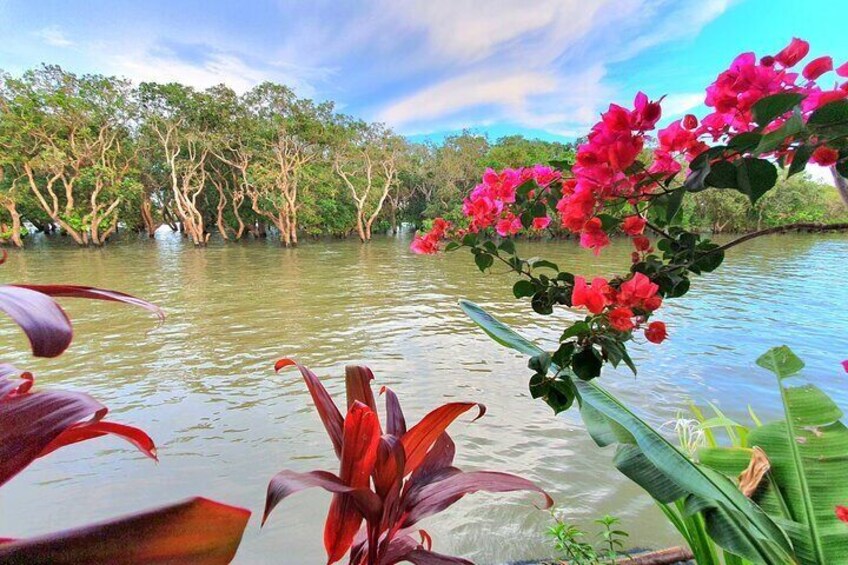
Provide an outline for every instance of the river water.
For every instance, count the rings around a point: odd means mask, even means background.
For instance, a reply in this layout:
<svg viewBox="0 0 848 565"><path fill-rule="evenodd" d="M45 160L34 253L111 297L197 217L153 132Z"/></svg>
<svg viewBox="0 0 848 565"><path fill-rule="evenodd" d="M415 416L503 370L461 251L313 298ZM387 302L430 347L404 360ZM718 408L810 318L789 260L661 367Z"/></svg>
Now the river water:
<svg viewBox="0 0 848 565"><path fill-rule="evenodd" d="M115 243L100 251L43 243L13 254L0 271L1 281L58 282L100 286L129 292L161 305L169 316L162 326L145 312L107 303L63 300L77 330L74 345L58 360L31 360L25 339L6 318L0 319L0 359L34 370L40 386L84 390L111 408L111 419L144 427L157 442L161 463L153 463L114 438L99 439L67 448L36 462L0 490L0 538L39 534L199 495L246 507L254 512L236 561L240 563L323 563L322 524L330 496L320 491L302 492L281 504L260 532L259 523L268 479L281 468L338 470L331 447L297 372L273 373L274 360L293 356L313 368L338 398L343 396L343 365L369 364L381 384L395 388L411 422L445 400L474 400L488 405L488 415L472 424L464 417L450 428L458 447L457 465L466 470L500 470L521 474L546 488L569 519L591 530L591 521L607 512L619 516L637 546L658 547L680 542L647 496L617 473L611 465L612 449L599 450L588 438L575 412L554 417L548 408L528 395L526 359L493 343L462 315L456 300L471 298L536 340L552 346L570 312L542 318L511 296L512 276L501 273L481 275L465 251L430 258L409 254L407 238L382 238L364 246L354 241L309 243L290 251L268 241L192 248L175 235L162 233L157 240ZM715 403L742 420L750 403L764 419L780 412L774 379L753 362L768 347L788 343L807 363L806 373L846 408L848 388L839 362L848 357L848 286L844 282L848 257L848 236L785 235L759 239L733 250L720 271L694 281L690 294L663 307L671 338L660 347L645 342L631 347L640 375L610 371L600 380L656 426L668 421L690 401ZM462 555L485 565L552 555L543 533L551 517L533 506L539 499L521 493L506 495L473 494L422 525L433 535L437 551ZM524 256L541 255L577 272L607 274L626 269L630 249L621 241L597 258L568 242L520 244Z"/></svg>

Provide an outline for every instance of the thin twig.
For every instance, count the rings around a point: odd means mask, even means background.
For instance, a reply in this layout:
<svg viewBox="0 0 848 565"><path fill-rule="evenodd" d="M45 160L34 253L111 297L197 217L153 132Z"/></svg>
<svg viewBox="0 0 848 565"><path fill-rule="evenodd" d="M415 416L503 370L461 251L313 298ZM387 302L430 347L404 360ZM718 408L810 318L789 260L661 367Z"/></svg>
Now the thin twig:
<svg viewBox="0 0 848 565"><path fill-rule="evenodd" d="M801 222L768 228L749 233L714 249L711 252L725 251L747 241L766 235L795 231L806 230L809 232L818 232L841 231L848 230L848 223L825 224L819 223L809 223Z"/></svg>

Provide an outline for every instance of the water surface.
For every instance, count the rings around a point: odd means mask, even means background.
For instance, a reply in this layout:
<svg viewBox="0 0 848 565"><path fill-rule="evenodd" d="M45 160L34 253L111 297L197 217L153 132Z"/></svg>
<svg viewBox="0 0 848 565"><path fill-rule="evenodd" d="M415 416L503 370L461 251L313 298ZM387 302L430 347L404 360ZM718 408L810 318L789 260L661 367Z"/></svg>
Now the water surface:
<svg viewBox="0 0 848 565"><path fill-rule="evenodd" d="M343 395L343 366L349 362L372 366L379 384L393 386L412 422L440 403L456 399L480 401L488 406L487 417L470 425L466 417L450 428L458 447L457 465L466 470L501 470L521 474L548 489L571 520L591 529L591 520L608 512L620 516L637 545L658 547L680 542L648 498L611 468L612 449L600 450L589 440L576 414L554 417L546 406L528 396L526 359L491 342L462 315L455 302L462 297L473 299L538 341L552 346L570 312L541 318L511 296L509 274L480 275L466 252L424 258L407 253L408 239L380 239L364 246L354 241L310 243L290 251L264 241L193 249L175 235L163 234L158 240L118 243L100 251L44 243L13 254L0 271L0 281L59 282L101 286L129 292L161 305L169 316L162 326L146 313L112 304L63 301L75 322L76 338L68 353L56 360L31 360L25 339L6 318L0 319L0 359L35 370L39 385L87 391L112 409L112 419L144 427L157 441L161 463L155 464L111 437L69 447L38 461L0 490L0 538L40 534L201 494L254 511L236 561L240 563L323 563L322 524L329 497L320 491L303 492L282 504L260 532L259 523L267 482L280 468L337 470L333 452L297 372L273 373L274 360L292 355L313 368L337 397ZM671 337L662 347L643 342L631 347L641 373L609 372L601 380L657 426L671 419L690 401L713 401L740 420L751 403L763 418L780 414L774 379L753 363L770 346L788 343L807 362L807 372L846 408L848 392L839 362L848 357L848 286L844 282L848 245L847 236L786 235L760 239L734 251L720 271L694 281L691 293L663 308ZM543 532L551 517L533 507L533 496L476 494L423 524L435 539L435 550L466 556L482 564L551 555ZM521 244L525 256L542 255L578 272L606 275L626 268L629 250L623 241L596 258L568 242Z"/></svg>

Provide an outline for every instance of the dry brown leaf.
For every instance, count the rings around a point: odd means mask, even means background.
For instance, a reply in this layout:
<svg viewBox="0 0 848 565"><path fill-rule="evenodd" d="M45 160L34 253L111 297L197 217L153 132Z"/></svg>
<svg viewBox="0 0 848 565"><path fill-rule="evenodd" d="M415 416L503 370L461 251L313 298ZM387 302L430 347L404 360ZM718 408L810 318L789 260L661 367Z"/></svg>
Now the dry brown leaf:
<svg viewBox="0 0 848 565"><path fill-rule="evenodd" d="M752 497L759 487L765 475L770 469L770 463L764 451L758 447L752 448L752 455L751 460L747 468L738 476L739 487L742 493L747 497Z"/></svg>

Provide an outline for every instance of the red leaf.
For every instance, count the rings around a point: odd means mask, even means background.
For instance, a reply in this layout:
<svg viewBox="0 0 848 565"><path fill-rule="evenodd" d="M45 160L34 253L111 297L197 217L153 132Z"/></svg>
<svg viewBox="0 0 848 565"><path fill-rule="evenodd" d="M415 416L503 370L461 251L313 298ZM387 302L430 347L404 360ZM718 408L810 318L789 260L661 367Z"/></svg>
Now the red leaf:
<svg viewBox="0 0 848 565"><path fill-rule="evenodd" d="M421 464L412 474L410 478L410 483L415 483L423 480L441 470L449 467L452 465L456 449L455 444L447 433L443 432L430 449L425 456Z"/></svg>
<svg viewBox="0 0 848 565"><path fill-rule="evenodd" d="M281 359L274 365L277 371L284 367L295 365L300 371L309 391L320 417L331 440L337 457L341 457L344 420L338 408L316 375L306 367L290 359Z"/></svg>
<svg viewBox="0 0 848 565"><path fill-rule="evenodd" d="M304 473L300 473L288 470L283 470L272 478L268 486L265 509L262 524L266 522L272 510L283 500L293 494L309 488L318 487L333 493L348 493L354 498L363 514L374 515L379 515L381 502L378 497L368 489L359 489L346 485L335 475L326 471L315 471Z"/></svg>
<svg viewBox="0 0 848 565"><path fill-rule="evenodd" d="M386 432L399 438L403 436L407 431L405 419L397 396L390 388L383 386L380 392L386 394L386 413L387 417L386 424Z"/></svg>
<svg viewBox="0 0 848 565"><path fill-rule="evenodd" d="M29 391L32 386L34 379L32 373L25 371L21 371L15 367L9 364L0 364L0 400L11 394L23 394Z"/></svg>
<svg viewBox="0 0 848 565"><path fill-rule="evenodd" d="M59 305L47 295L29 289L3 284L0 288L0 309L8 315L24 332L30 342L33 355L40 357L55 357L61 354L70 345L73 335L71 323L68 317Z"/></svg>
<svg viewBox="0 0 848 565"><path fill-rule="evenodd" d="M0 378L0 390L7 390L12 382L11 392L0 396L0 486L29 465L35 459L66 445L108 434L114 434L131 442L147 455L155 458L155 446L147 434L136 428L115 423L102 421L108 409L88 395L78 392L42 390L28 392L33 380L29 373L24 373L21 379L13 380ZM0 367L0 372L7 374L13 367L6 365Z"/></svg>
<svg viewBox="0 0 848 565"><path fill-rule="evenodd" d="M65 430L47 446L42 451L38 457L42 457L59 448L86 440L108 435L114 435L122 438L134 445L143 453L153 459L158 461L154 441L142 430L135 427L113 422L101 421L88 421L75 424Z"/></svg>
<svg viewBox="0 0 848 565"><path fill-rule="evenodd" d="M345 370L346 374L346 382L347 408L350 409L354 402L358 401L366 405L376 414L377 410L372 390L369 382L374 379L374 375L368 367L360 366L346 366Z"/></svg>
<svg viewBox="0 0 848 565"><path fill-rule="evenodd" d="M546 508L550 508L553 504L551 497L544 491L529 480L513 475L503 473L480 471L482 472L454 473L441 480L436 481L410 492L409 497L405 500L407 516L403 527L408 527L427 516L440 512L451 505L464 495L480 491L491 492L509 492L523 490L539 492L545 497Z"/></svg>
<svg viewBox="0 0 848 565"><path fill-rule="evenodd" d="M354 488L368 488L377 457L377 448L380 438L380 431L376 413L364 404L357 401L351 407L344 421L344 426L340 472L339 476L343 483ZM342 558L351 546L363 518L352 497L346 494L334 494L325 525L324 542L328 557L328 563L334 563Z"/></svg>
<svg viewBox="0 0 848 565"><path fill-rule="evenodd" d="M412 472L421 464L427 452L436 440L457 417L476 406L480 410L475 420L483 416L486 410L484 405L471 402L457 402L446 404L430 412L422 420L403 435L402 440L406 453L406 465L405 474Z"/></svg>
<svg viewBox="0 0 848 565"><path fill-rule="evenodd" d="M163 321L165 317L164 311L159 307L147 301L122 292L94 287L71 285L43 285L15 284L10 286L29 289L52 297L59 297L80 298L119 302L135 306L148 310L156 314Z"/></svg>
<svg viewBox="0 0 848 565"><path fill-rule="evenodd" d="M19 395L14 394L0 399L0 485L5 483L41 455L44 449L66 429L83 420L94 417L101 417L108 409L86 394L64 391L37 391Z"/></svg>
<svg viewBox="0 0 848 565"><path fill-rule="evenodd" d="M226 564L232 560L239 545L250 514L248 510L226 505L202 498L194 498L181 503L94 525L0 545L0 563L42 563L75 565L82 563L136 564L143 563L174 563L198 565Z"/></svg>

